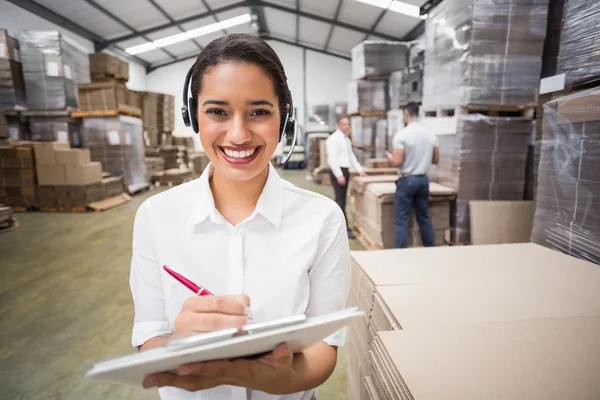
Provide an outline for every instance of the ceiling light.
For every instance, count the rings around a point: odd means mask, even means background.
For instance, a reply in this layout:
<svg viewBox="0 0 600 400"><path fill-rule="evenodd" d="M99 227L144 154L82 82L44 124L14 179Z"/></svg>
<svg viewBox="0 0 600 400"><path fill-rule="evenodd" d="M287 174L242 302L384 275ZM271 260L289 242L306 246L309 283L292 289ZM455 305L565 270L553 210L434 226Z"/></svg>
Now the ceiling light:
<svg viewBox="0 0 600 400"><path fill-rule="evenodd" d="M420 14L420 7L406 3L396 0L391 1L389 0L355 0L357 1L374 6L385 9L389 9L391 11L417 18L426 19L427 17L426 15L422 16Z"/></svg>
<svg viewBox="0 0 600 400"><path fill-rule="evenodd" d="M191 39L212 33L246 23L251 21L251 14L245 14L240 16L232 18L208 25L185 32L170 36L150 42L124 49L129 54L133 55L164 47Z"/></svg>

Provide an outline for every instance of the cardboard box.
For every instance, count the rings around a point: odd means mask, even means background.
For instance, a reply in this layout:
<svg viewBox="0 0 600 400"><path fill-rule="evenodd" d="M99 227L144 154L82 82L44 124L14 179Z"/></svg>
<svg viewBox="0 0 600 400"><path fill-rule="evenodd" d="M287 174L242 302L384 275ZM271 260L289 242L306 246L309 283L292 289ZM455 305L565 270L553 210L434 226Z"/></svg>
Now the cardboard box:
<svg viewBox="0 0 600 400"><path fill-rule="evenodd" d="M121 61L117 57L104 53L94 53L89 55L90 72L92 76L97 75L116 77L120 76Z"/></svg>
<svg viewBox="0 0 600 400"><path fill-rule="evenodd" d="M65 166L61 165L39 165L39 163L36 167L38 185L45 186L66 185L67 183L66 177Z"/></svg>
<svg viewBox="0 0 600 400"><path fill-rule="evenodd" d="M83 165L89 163L91 160L90 149L58 149L55 153L55 159L57 165Z"/></svg>
<svg viewBox="0 0 600 400"><path fill-rule="evenodd" d="M76 165L78 166L70 165L64 166L65 170L66 178L66 185L84 185L101 182L102 180L102 168L101 163L97 162L91 162L84 165Z"/></svg>
<svg viewBox="0 0 600 400"><path fill-rule="evenodd" d="M70 148L69 143L55 142L35 142L34 145L34 149L35 159L37 166L46 165L56 165L55 151L61 149L66 149Z"/></svg>
<svg viewBox="0 0 600 400"><path fill-rule="evenodd" d="M125 84L112 81L107 82L98 82L87 84L78 85L79 94L80 108L87 111L96 110L117 110L119 109L129 111L136 114L141 114L141 109L130 103L136 103L134 96L130 94Z"/></svg>
<svg viewBox="0 0 600 400"><path fill-rule="evenodd" d="M21 59L20 54L20 46L18 41L12 37L8 35L8 31L5 29L0 29L0 58L7 58L16 61L20 63Z"/></svg>
<svg viewBox="0 0 600 400"><path fill-rule="evenodd" d="M35 178L31 177L9 176L11 177L4 177L0 178L0 185L4 187L12 187L17 188L21 187L25 188L31 188L35 187Z"/></svg>

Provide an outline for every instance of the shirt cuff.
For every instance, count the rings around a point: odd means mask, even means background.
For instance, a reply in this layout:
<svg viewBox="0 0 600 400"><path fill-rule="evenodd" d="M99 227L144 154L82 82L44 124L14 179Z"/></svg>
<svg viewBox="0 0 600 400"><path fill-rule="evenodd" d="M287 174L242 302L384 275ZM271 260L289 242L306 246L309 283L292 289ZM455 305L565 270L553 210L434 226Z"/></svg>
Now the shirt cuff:
<svg viewBox="0 0 600 400"><path fill-rule="evenodd" d="M331 346L338 346L336 347L344 346L345 343L346 333L347 328L342 328L342 329L322 340L324 342Z"/></svg>
<svg viewBox="0 0 600 400"><path fill-rule="evenodd" d="M158 321L147 322L135 323L133 327L132 338L132 346L136 348L142 345L151 339L158 336L169 335L173 334L173 329L168 322Z"/></svg>

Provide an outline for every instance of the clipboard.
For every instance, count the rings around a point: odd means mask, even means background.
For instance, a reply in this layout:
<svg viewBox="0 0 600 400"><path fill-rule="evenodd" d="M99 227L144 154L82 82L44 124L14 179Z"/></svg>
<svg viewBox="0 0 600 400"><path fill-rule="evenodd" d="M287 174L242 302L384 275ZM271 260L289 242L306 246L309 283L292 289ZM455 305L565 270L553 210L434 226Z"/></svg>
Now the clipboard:
<svg viewBox="0 0 600 400"><path fill-rule="evenodd" d="M247 325L240 332L236 329L228 329L196 335L171 341L162 347L143 351L138 353L96 363L85 375L90 378L99 379L136 386L141 386L145 377L150 374L159 372L174 371L182 364L239 358L248 358L270 352L280 343L287 343L293 353L298 353L345 327L352 319L364 315L356 307L316 317L307 317L303 315L260 323Z"/></svg>

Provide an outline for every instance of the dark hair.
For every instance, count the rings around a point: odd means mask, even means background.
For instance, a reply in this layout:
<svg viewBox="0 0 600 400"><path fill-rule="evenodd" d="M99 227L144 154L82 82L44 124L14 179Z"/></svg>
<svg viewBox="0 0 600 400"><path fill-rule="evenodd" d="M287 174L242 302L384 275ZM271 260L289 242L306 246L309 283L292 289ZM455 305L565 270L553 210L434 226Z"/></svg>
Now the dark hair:
<svg viewBox="0 0 600 400"><path fill-rule="evenodd" d="M419 106L417 103L413 102L408 102L403 108L408 114L414 117L417 117L419 113Z"/></svg>
<svg viewBox="0 0 600 400"><path fill-rule="evenodd" d="M201 52L194 63L191 81L191 94L196 99L201 89L202 79L206 69L227 62L234 62L252 64L261 67L271 78L278 98L281 115L286 112L286 105L291 103L287 83L287 78L282 64L276 52L263 40L254 35L246 34L231 34L211 41Z"/></svg>

